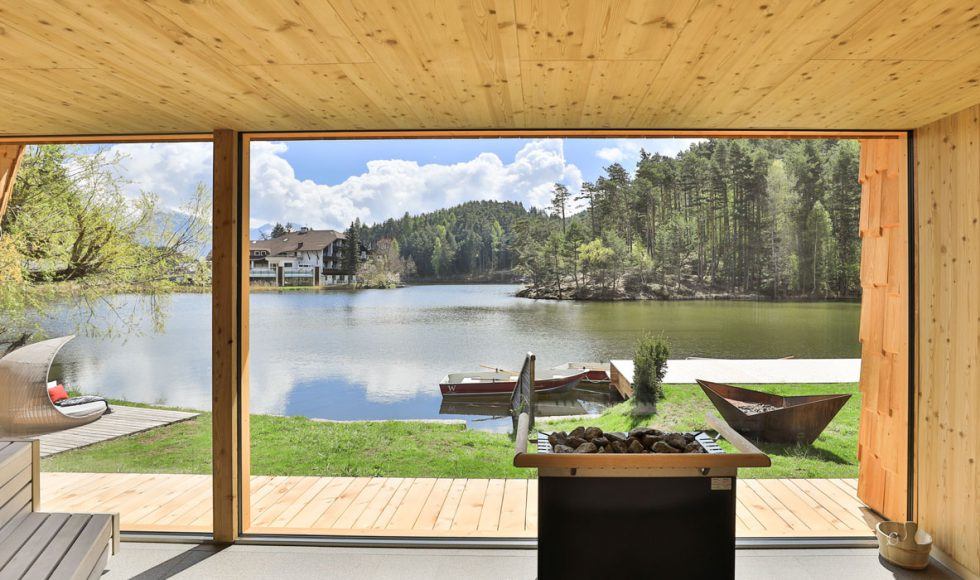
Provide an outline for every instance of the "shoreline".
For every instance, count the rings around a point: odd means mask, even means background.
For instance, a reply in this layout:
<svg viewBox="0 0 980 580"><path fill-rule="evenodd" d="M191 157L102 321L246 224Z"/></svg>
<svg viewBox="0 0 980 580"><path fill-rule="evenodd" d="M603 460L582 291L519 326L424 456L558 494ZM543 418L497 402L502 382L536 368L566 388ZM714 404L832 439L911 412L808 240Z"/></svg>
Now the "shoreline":
<svg viewBox="0 0 980 580"><path fill-rule="evenodd" d="M601 303L626 302L741 302L809 304L816 303L861 304L860 296L850 297L788 296L772 297L756 294L705 293L700 291L692 295L677 295L661 296L649 293L638 293L609 296L577 296L567 295L560 297L549 291L537 291L530 287L521 285L520 289L514 293L515 297L523 299L562 302ZM311 286L286 286L282 287L250 285L249 292L264 293L308 292L312 293L325 292L353 292L363 290L392 290L415 287L444 286L497 286L501 285L518 286L518 283L503 281L470 281L450 280L444 281L425 280L403 283L393 288L379 288L349 285ZM202 294L211 292L210 288L193 287L181 288L172 291L172 293Z"/></svg>
<svg viewBox="0 0 980 580"><path fill-rule="evenodd" d="M543 289L523 286L514 296L534 300L584 302L749 302L772 303L845 303L861 304L861 297L827 297L803 295L774 297L751 293L747 294L720 292L710 292L698 291L682 294L672 294L655 291L610 293L581 296L581 290L570 289L559 297L554 289Z"/></svg>

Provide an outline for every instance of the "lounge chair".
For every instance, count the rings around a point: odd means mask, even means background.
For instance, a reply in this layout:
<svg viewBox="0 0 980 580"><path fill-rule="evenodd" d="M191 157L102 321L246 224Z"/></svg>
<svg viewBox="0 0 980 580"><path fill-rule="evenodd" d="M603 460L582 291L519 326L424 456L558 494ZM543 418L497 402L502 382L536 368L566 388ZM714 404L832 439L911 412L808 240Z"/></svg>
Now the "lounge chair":
<svg viewBox="0 0 980 580"><path fill-rule="evenodd" d="M14 436L18 437L43 434L81 426L95 421L108 411L108 405L103 402L97 402L61 408L52 402L47 390L47 378L52 363L59 350L75 336L67 336L34 343L9 353L0 360L0 436Z"/></svg>

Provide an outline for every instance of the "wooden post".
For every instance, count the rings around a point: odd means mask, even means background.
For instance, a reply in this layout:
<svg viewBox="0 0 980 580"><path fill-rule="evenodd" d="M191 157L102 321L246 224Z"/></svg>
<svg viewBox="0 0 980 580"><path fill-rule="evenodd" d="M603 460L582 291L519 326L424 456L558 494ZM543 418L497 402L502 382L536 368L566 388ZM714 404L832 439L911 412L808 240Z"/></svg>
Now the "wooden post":
<svg viewBox="0 0 980 580"><path fill-rule="evenodd" d="M0 144L0 220L1 222L10 200L20 163L23 157L25 146L21 144Z"/></svg>
<svg viewBox="0 0 980 580"><path fill-rule="evenodd" d="M248 236L248 198L243 191L243 154L239 132L230 130L216 130L214 134L213 221L214 232L213 241L212 335L213 491L213 530L215 542L231 543L237 539L243 528L241 520L241 463L240 450L248 429L241 426L242 391L247 389L246 367L248 349L246 324L248 303L247 299L248 275L246 247L243 242Z"/></svg>

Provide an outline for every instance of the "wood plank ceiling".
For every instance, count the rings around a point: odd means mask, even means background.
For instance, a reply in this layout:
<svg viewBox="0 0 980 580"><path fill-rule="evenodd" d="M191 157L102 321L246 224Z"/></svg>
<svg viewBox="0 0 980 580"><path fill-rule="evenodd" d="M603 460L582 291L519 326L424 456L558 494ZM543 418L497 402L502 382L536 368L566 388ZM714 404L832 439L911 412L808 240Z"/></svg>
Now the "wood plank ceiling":
<svg viewBox="0 0 980 580"><path fill-rule="evenodd" d="M814 129L913 129L980 101L980 5L962 0L713 0L563 0L322 0L314 3L289 0L145 0L22 0L0 4L0 135L203 132L222 126L239 130L615 128Z"/></svg>

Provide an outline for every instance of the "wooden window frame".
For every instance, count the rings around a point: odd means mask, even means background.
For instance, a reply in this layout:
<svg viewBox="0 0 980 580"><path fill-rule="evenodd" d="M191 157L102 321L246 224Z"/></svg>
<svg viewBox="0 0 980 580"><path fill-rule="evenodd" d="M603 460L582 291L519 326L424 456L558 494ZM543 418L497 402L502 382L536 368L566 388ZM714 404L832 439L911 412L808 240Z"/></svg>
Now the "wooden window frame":
<svg viewBox="0 0 980 580"><path fill-rule="evenodd" d="M585 138L650 138L907 139L910 152L913 146L911 131L757 130L629 130L607 129L555 130L444 130L249 132L220 129L210 133L65 136L0 136L0 144L99 144L177 142L212 142L214 146L214 248L212 294L212 319L213 507L214 515L213 538L216 543L233 543L246 536L250 517L250 456L248 355L249 307L248 251L249 233L249 154L252 141L403 139ZM914 513L914 443L915 333L915 197L911 152L908 156L909 202L909 361L909 517Z"/></svg>
<svg viewBox="0 0 980 580"><path fill-rule="evenodd" d="M243 156L247 159L252 141L360 140L371 139L487 139L520 138L640 138L815 139L906 139L911 149L911 131L885 130L838 131L832 130L626 130L609 129L535 130L432 130L320 131L244 132L240 134ZM237 535L233 537L222 536L222 541L235 541L241 537L261 537L247 532L250 522L250 478L251 472L248 407L249 389L246 363L241 382L236 385L239 414L236 424L238 428L237 434L242 443L239 453L237 520L221 522L220 527L216 515L215 530L237 530ZM910 371L908 377L909 417L909 441L913 441L915 375L911 370L914 365L914 268L909 269L909 361ZM241 314L240 327L248 329L248 310L249 280L247 275L248 259L246 254L240 265L245 271L237 276L241 284L239 295L246 308ZM908 517L912 517L914 490L914 448L910 445L907 451L909 468L908 487ZM910 155L906 160L909 184L909 231L914 233L914 188L912 159ZM243 207L248 207L250 169L246 161L241 167L241 188L240 195L244 196ZM910 264L915 263L914 237L910 235L908 248ZM248 361L247 336L238 339L244 347L241 357ZM248 245L246 226L242 243ZM233 434L225 434L222 440L233 439ZM249 216L247 214L242 218L247 225Z"/></svg>

